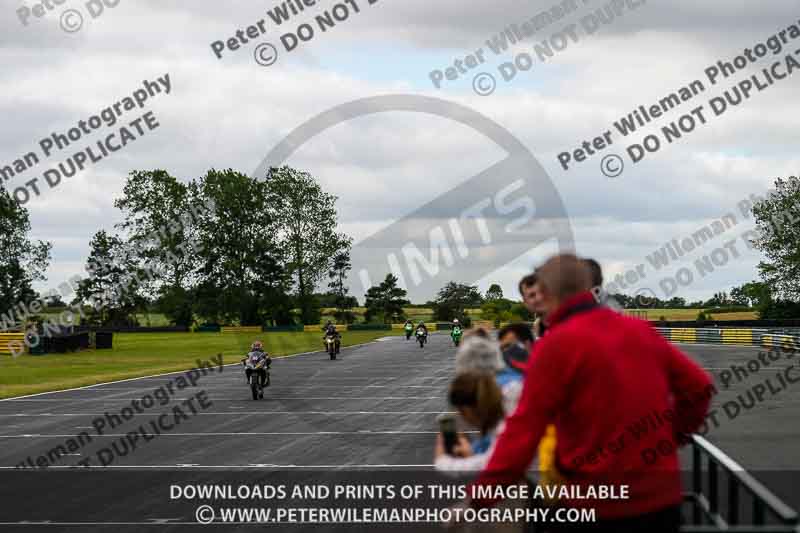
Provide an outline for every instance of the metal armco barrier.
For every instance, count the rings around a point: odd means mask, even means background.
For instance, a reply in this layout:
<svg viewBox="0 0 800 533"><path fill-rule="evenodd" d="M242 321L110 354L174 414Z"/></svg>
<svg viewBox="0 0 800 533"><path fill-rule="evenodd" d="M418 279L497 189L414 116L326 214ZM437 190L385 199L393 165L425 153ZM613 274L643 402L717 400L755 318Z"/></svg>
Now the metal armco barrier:
<svg viewBox="0 0 800 533"><path fill-rule="evenodd" d="M781 335L773 334L766 334L762 336L762 344L764 347L777 348L781 348L787 350L800 351L800 336Z"/></svg>
<svg viewBox="0 0 800 533"><path fill-rule="evenodd" d="M681 527L681 532L692 533L719 531L728 531L740 533L795 533L800 531L798 513L788 506L728 456L704 438L693 434L691 443L692 449L692 490L684 493L684 502L690 506L690 513L685 517L691 522Z"/></svg>
<svg viewBox="0 0 800 533"><path fill-rule="evenodd" d="M656 327L655 329L665 338L674 342L735 345L756 346L764 346L764 338L780 337L771 334L765 329L733 328L666 328Z"/></svg>

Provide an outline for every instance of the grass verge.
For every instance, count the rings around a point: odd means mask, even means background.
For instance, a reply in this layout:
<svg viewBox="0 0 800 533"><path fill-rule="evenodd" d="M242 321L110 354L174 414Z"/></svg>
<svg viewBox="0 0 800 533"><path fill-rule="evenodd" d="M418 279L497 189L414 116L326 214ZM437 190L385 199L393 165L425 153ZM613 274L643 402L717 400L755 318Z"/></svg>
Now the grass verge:
<svg viewBox="0 0 800 533"><path fill-rule="evenodd" d="M196 360L206 360L221 352L225 364L238 362L244 355L254 339L252 335L212 333L123 333L114 335L114 346L112 350L91 351L40 356L25 355L20 357L0 356L0 399L78 387L137 377L190 369L196 366ZM268 352L277 357L312 351L322 350L321 332L288 332L284 333L265 333L260 336ZM354 331L343 333L343 346L365 343L393 333L388 331Z"/></svg>

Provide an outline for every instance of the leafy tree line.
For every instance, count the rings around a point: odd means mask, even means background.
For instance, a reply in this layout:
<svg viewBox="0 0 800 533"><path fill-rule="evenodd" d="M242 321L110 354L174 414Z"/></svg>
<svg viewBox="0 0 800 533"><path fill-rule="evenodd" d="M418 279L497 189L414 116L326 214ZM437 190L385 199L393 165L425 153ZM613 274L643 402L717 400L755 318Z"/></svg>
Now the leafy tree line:
<svg viewBox="0 0 800 533"><path fill-rule="evenodd" d="M49 265L52 245L47 242L33 240L29 235L31 228L28 211L17 203L4 187L0 184L0 330L14 328L22 317L28 314L28 307L39 297L33 287L33 282L45 280L44 275Z"/></svg>
<svg viewBox="0 0 800 533"><path fill-rule="evenodd" d="M656 298L648 302L648 307L656 309L677 308L717 308L724 310L755 309L761 319L777 319L800 318L800 178L793 176L785 179L779 178L775 181L773 191L764 198L753 203L752 212L756 226L751 242L767 258L758 264L760 280L754 280L733 288L728 292L718 292L706 301L686 302L683 298L677 297L665 302ZM615 296L625 308L642 307L641 299L622 294Z"/></svg>
<svg viewBox="0 0 800 533"><path fill-rule="evenodd" d="M261 181L232 170L211 170L202 177L184 184L163 170L132 172L116 205L124 219L110 231L100 230L92 237L86 269L90 275L79 284L73 304L88 308L89 321L105 325L133 325L136 312L161 311L175 324L187 325L198 319L218 323L262 324L317 323L321 307L333 307L337 321L352 322L356 298L349 294L346 281L352 267L349 255L351 240L337 231L336 197L324 191L312 175L288 167L272 168ZM800 179L792 177L775 181L775 191L752 207L756 228L752 242L766 257L758 266L760 279L716 294L706 301L688 302L681 297L647 302L650 308L756 309L761 318L800 318ZM0 330L15 325L16 318L30 312L39 297L32 285L43 280L50 261L51 244L32 238L29 214L0 186ZM482 317L496 322L531 318L521 303L505 298L499 286L493 284L483 296L475 286L451 281L426 306L433 307L435 320L448 321L457 318L469 324L469 308L481 307ZM367 322L405 321L404 307L410 304L396 277L391 275L364 295ZM625 308L642 307L642 299L622 294L616 296ZM316 292L327 276L327 294Z"/></svg>
<svg viewBox="0 0 800 533"><path fill-rule="evenodd" d="M91 274L80 285L77 295L78 304L91 304L90 322L105 325L132 325L134 314L148 306L163 313L176 325L190 325L197 319L212 323L235 323L246 325L312 323L321 319L315 289L327 274L339 281L336 303L344 307L350 303L342 284L346 275L351 239L337 231L336 197L324 191L312 175L287 167L271 168L263 181L232 170L211 170L199 179L184 184L164 170L132 172L116 205L125 219L115 227L117 235L101 230L92 238L86 270Z"/></svg>

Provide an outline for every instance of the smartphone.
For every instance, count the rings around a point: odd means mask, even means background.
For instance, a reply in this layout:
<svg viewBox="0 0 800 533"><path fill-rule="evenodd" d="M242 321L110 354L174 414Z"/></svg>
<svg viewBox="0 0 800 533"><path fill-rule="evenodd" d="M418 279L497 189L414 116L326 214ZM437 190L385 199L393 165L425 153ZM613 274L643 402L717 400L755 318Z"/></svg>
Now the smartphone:
<svg viewBox="0 0 800 533"><path fill-rule="evenodd" d="M449 414L443 414L438 417L438 419L440 430L443 436L446 454L452 455L457 441L456 420L454 416Z"/></svg>

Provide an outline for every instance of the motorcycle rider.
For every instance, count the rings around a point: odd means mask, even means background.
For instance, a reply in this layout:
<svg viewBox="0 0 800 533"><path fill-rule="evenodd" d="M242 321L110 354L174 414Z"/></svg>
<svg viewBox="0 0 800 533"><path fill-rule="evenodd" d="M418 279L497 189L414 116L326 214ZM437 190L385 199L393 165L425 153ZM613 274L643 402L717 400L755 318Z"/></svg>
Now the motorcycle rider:
<svg viewBox="0 0 800 533"><path fill-rule="evenodd" d="M251 350L246 357L241 360L244 365L249 359L254 366L261 361L265 360L264 366L256 371L260 374L259 375L262 388L266 385L267 370L271 365L271 358L264 350L262 341L254 341L251 346ZM250 368L245 368L246 378L248 383L253 370Z"/></svg>
<svg viewBox="0 0 800 533"><path fill-rule="evenodd" d="M412 332L414 328L413 322L409 319L407 319L404 324L404 329L406 336L407 341L411 336Z"/></svg>
<svg viewBox="0 0 800 533"><path fill-rule="evenodd" d="M463 333L463 329L459 321L456 317L452 322L451 327L451 337L453 341L457 343L457 336L459 339Z"/></svg>
<svg viewBox="0 0 800 533"><path fill-rule="evenodd" d="M337 331L336 326L331 322L333 321L328 320L324 328L325 334L323 338L323 342L329 336L335 338L337 351L340 345L341 339L341 334Z"/></svg>
<svg viewBox="0 0 800 533"><path fill-rule="evenodd" d="M428 335L428 329L424 321L420 321L417 327L417 331L419 331L421 329L423 330L424 336L425 337L429 336Z"/></svg>

